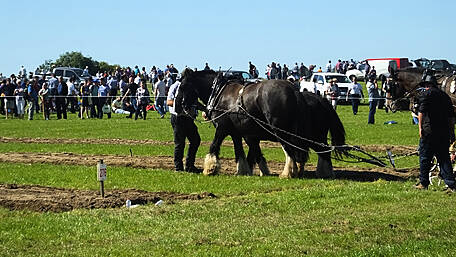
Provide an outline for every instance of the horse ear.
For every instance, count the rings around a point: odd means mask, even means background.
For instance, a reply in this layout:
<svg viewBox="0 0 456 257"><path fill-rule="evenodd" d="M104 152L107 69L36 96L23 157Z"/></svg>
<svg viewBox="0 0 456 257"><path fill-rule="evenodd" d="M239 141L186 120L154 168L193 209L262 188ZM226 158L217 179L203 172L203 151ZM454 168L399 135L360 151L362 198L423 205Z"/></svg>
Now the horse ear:
<svg viewBox="0 0 456 257"><path fill-rule="evenodd" d="M188 76L192 75L194 71L192 69L188 68L186 68L182 73L182 77Z"/></svg>

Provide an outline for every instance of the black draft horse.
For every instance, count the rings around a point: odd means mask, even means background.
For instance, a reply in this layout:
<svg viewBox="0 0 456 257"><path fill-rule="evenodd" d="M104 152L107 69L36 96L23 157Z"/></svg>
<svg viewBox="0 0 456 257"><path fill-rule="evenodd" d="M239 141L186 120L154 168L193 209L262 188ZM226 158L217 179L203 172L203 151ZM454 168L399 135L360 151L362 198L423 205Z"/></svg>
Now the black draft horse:
<svg viewBox="0 0 456 257"><path fill-rule="evenodd" d="M333 145L345 145L345 132L341 121L327 100L310 93L299 93L290 82L283 80L272 80L246 85L238 81L224 79L223 74L212 71L193 71L187 68L182 75L182 80L176 100L177 110L183 110L190 109L196 105L199 99L210 108L206 111L216 129L214 138L204 164L204 175L216 174L220 168L218 157L222 141L229 135L233 141L238 174L251 174L256 162L262 174L267 175L269 171L259 145L260 140L279 141L287 158L284 169L280 176L286 178L303 176L304 165L308 158L309 147L317 151L319 156L317 170L317 177L334 177L331 160L331 147L327 145L327 135L330 130ZM242 137L250 148L246 159L242 144Z"/></svg>
<svg viewBox="0 0 456 257"><path fill-rule="evenodd" d="M415 111L413 106L419 93L419 85L423 80L424 74L428 72L433 72L436 77L439 88L450 96L456 111L456 76L447 72L431 71L421 68L405 68L397 71L392 74L393 79L396 85L393 89L392 96L392 103L391 107L392 111L407 109ZM409 100L411 105L406 106Z"/></svg>

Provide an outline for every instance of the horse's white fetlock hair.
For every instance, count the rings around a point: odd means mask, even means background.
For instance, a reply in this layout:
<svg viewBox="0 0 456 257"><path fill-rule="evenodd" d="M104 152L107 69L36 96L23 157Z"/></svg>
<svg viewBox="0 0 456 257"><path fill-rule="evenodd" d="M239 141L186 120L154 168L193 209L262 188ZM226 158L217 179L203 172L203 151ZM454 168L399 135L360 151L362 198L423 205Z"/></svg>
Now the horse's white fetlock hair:
<svg viewBox="0 0 456 257"><path fill-rule="evenodd" d="M220 168L220 163L218 159L215 155L209 154L207 154L204 161L204 167L203 174L206 175L215 175L219 172Z"/></svg>

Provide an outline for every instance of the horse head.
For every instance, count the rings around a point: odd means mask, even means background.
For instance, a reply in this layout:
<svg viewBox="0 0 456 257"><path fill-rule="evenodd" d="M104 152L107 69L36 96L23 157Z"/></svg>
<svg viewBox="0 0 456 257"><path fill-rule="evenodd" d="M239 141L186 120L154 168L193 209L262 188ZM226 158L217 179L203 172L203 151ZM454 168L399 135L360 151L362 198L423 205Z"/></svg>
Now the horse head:
<svg viewBox="0 0 456 257"><path fill-rule="evenodd" d="M198 99L198 95L195 89L193 76L195 72L193 70L186 68L182 73L181 79L181 83L178 89L175 99L175 110L177 114L186 114L192 117L196 117L196 106Z"/></svg>
<svg viewBox="0 0 456 257"><path fill-rule="evenodd" d="M410 98L415 96L417 87L422 80L423 74L424 69L411 68L401 69L397 71L392 74L393 84L391 95L392 98L391 109L394 112L398 110L408 110L409 106Z"/></svg>
<svg viewBox="0 0 456 257"><path fill-rule="evenodd" d="M206 105L211 91L212 83L216 74L214 71L194 71L187 68L182 72L181 83L176 99L177 99L176 106L176 112L182 112L188 114L192 116L196 115L196 108L201 105L199 102L199 98Z"/></svg>

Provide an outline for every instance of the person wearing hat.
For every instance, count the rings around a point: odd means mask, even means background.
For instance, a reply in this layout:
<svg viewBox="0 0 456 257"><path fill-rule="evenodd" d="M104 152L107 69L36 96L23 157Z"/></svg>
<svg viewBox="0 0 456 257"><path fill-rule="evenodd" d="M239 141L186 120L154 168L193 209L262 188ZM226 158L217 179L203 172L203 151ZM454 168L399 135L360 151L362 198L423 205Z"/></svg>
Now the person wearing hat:
<svg viewBox="0 0 456 257"><path fill-rule="evenodd" d="M366 85L368 92L369 103L369 107L368 124L374 124L375 122L375 115L379 97L378 87L376 79L374 77L370 77L369 80Z"/></svg>
<svg viewBox="0 0 456 257"><path fill-rule="evenodd" d="M333 79L329 80L330 84L328 86L326 90L326 94L334 109L335 111L337 107L337 102L339 95L340 92L337 83L338 80L335 78L331 78Z"/></svg>
<svg viewBox="0 0 456 257"><path fill-rule="evenodd" d="M431 75L426 75L420 85L425 88L419 96L418 119L420 141L419 146L420 174L420 182L414 187L417 189L427 189L430 183L429 178L429 174L432 164L433 156L436 156L440 169L440 174L446 185L445 190L450 193L455 191L455 177L453 173L449 152L449 147L455 140L454 126L455 116L453 105L449 96L444 92L437 88L437 82L435 77Z"/></svg>

